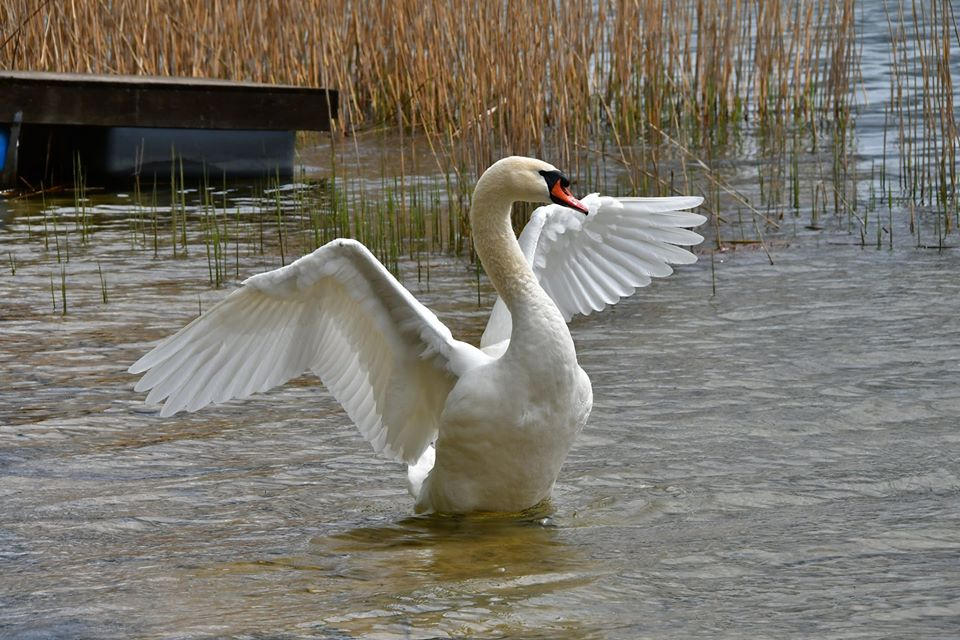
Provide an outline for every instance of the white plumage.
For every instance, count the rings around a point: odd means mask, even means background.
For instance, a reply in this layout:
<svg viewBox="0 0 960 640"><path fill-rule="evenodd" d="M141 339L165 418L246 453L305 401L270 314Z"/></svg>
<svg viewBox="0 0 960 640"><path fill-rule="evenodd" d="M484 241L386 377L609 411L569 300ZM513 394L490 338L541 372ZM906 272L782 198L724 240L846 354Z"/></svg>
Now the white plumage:
<svg viewBox="0 0 960 640"><path fill-rule="evenodd" d="M454 339L448 329L385 269L365 247L354 240L335 240L287 266L252 277L213 308L164 341L130 367L131 373L145 373L135 388L149 391L147 403L164 401L161 416L263 392L307 371L313 371L333 393L377 453L409 465L409 484L419 512L520 511L548 497L566 454L587 418L593 401L589 380L578 364L566 323L572 316L599 310L673 270L669 265L695 262L695 255L677 246L698 244L703 238L686 228L702 224L704 217L679 210L699 205L701 198L613 198L590 195L580 204L566 189L567 181L553 166L533 159L513 157L496 162L478 181L470 217L478 254L499 295L479 348ZM509 225L513 201L549 202L562 202L537 209L517 242Z"/></svg>
<svg viewBox="0 0 960 640"><path fill-rule="evenodd" d="M696 261L695 255L677 245L693 246L704 238L687 228L698 226L706 220L703 216L685 211L702 203L701 197L617 198L590 194L581 200L589 210L587 217L554 203L534 210L519 239L520 247L541 285L557 306L567 322L576 314L587 315L634 293L636 289L648 285L653 277L665 277L672 273L671 264L690 264ZM510 318L505 304L498 298L481 340L481 347L492 346L510 337Z"/></svg>

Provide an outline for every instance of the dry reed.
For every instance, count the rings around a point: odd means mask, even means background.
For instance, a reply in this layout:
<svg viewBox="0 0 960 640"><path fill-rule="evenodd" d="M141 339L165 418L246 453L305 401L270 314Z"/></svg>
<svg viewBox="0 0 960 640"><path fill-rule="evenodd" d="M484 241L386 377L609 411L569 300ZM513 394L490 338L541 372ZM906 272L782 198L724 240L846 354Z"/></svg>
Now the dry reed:
<svg viewBox="0 0 960 640"><path fill-rule="evenodd" d="M897 0L897 4L888 14L891 37L891 111L896 122L900 184L901 191L914 203L934 206L943 213L942 219L944 227L941 236L957 224L957 156L960 140L950 59L952 42L960 40L957 30L957 17L949 0L932 0L927 4ZM947 215L952 207L955 217Z"/></svg>
<svg viewBox="0 0 960 640"><path fill-rule="evenodd" d="M521 3L474 0L393 0L290 3L279 0L214 0L197 3L180 0L0 0L0 68L102 73L195 76L331 87L341 90L340 132L351 133L384 126L425 133L439 165L469 178L501 154L516 153L546 155L587 182L602 180L602 165L611 161L626 173L630 190L657 193L686 188L685 154L668 152L678 147L702 150L703 167L746 126L758 132L759 146L776 161L761 180L761 200L800 207L798 155L803 147L831 146L830 170L816 170L830 185L836 210L856 208L856 176L850 174L851 116L859 74L856 16L865 7L854 0L531 0ZM891 13L892 63L898 71L893 114L898 120L902 186L920 198L936 196L944 207L954 200L958 140L949 57L957 22L950 0L897 1ZM923 77L911 100L902 96L908 77ZM818 180L812 200L824 202L827 189ZM910 55L908 41L923 49L919 61Z"/></svg>
<svg viewBox="0 0 960 640"><path fill-rule="evenodd" d="M382 123L423 128L443 140L464 139L473 149L477 168L489 162L492 150L530 152L550 146L566 164L572 161L578 144L590 144L611 118L625 139L632 140L650 125L669 129L675 120L699 124L702 132L749 111L784 113L790 108L806 112L833 100L840 103L850 90L848 23L854 1L720 0L626 2L621 0L555 2L535 0L522 4L458 0L293 3L232 0L192 3L181 0L68 0L51 4L34 0L4 0L0 5L0 21L11 28L0 51L0 67L96 73L198 76L335 87L343 91L344 130ZM830 56L826 72L819 62Z"/></svg>

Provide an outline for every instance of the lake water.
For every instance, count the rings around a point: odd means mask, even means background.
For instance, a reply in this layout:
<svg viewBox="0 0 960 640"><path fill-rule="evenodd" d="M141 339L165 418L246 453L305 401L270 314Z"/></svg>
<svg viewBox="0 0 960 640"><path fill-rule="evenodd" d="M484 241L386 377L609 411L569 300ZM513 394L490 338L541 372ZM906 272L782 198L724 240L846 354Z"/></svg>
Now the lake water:
<svg viewBox="0 0 960 640"><path fill-rule="evenodd" d="M521 517L413 518L402 466L376 459L332 398L308 377L259 398L164 420L144 405L124 369L156 340L175 330L225 292L209 290L206 258L198 249L174 261L130 249L125 233L103 229L89 248L75 247L69 267L67 315L52 312L61 285L38 241L14 221L0 232L16 256L17 272L0 278L0 638L343 638L520 637L569 638L954 637L960 627L960 389L960 285L957 254L910 248L862 249L853 237L828 231L772 244L773 266L759 249L710 254L605 313L573 321L572 332L596 393L593 417L563 469L550 508ZM492 296L485 288L478 308L474 271L463 261L434 258L429 290L407 271L406 283L461 336L477 340ZM105 273L109 302L103 305L96 261ZM243 274L265 268L248 257Z"/></svg>

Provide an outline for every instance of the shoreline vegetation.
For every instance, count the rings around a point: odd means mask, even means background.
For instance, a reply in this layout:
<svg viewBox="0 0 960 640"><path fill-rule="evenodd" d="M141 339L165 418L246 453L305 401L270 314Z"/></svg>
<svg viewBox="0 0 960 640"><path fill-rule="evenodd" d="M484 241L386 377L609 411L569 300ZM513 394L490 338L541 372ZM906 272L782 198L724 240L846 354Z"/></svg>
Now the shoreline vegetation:
<svg viewBox="0 0 960 640"><path fill-rule="evenodd" d="M432 253L472 254L467 213L473 181L494 160L509 153L545 157L571 175L579 192L644 195L703 194L713 251L743 243L766 247L764 237L797 229L844 228L864 246L890 247L905 216L915 245L944 248L960 222L957 193L958 116L953 82L960 41L958 17L950 0L831 1L827 0L583 0L506 3L479 0L297 3L229 0L195 3L178 0L0 0L0 68L83 73L173 75L330 87L341 91L340 117L332 134L310 141L328 155L332 176L284 186L266 176L255 205L229 199L218 175L201 185L178 184L175 157L166 184L136 184L131 236L157 256L164 241L173 256L189 245L187 227L206 244L212 282L219 286L228 270L229 246L275 244L282 263L340 233L367 241L387 264ZM78 166L70 205L31 216L60 261L65 218L76 228L76 242L86 243L98 211ZM864 87L864 26L870 20L871 38L885 41L888 88ZM363 147L398 147L399 167L364 167ZM858 138L869 111L883 137L878 149L863 154ZM518 206L518 227L529 211Z"/></svg>

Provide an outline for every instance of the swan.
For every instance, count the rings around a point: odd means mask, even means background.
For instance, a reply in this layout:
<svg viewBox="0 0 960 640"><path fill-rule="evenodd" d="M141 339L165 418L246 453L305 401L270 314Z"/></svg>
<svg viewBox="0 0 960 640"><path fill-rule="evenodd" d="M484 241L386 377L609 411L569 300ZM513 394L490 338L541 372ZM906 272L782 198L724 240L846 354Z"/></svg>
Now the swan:
<svg viewBox="0 0 960 640"><path fill-rule="evenodd" d="M586 423L592 407L592 384L578 362L567 322L575 315L598 311L672 271L670 264L691 264L697 258L685 248L704 239L688 228L703 224L705 217L685 211L702 203L699 197L615 198L591 194L580 201L569 191L569 180L552 165L536 159L513 156L492 164L476 183L469 215L477 254L498 295L479 348L459 340L360 243L337 238L289 265L247 278L238 289L135 362L128 371L143 375L134 389L149 392L146 403L163 402L161 417L263 392L309 370L318 375L379 455L408 464L408 484L417 513L520 512L547 499L574 440ZM516 200L551 204L536 209L518 239L511 226L511 206Z"/></svg>

